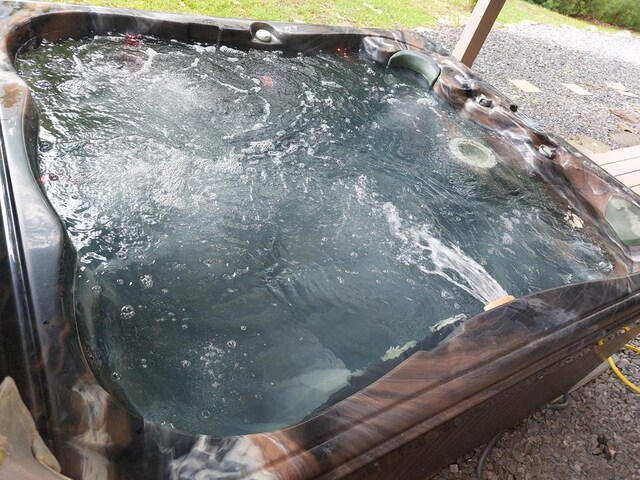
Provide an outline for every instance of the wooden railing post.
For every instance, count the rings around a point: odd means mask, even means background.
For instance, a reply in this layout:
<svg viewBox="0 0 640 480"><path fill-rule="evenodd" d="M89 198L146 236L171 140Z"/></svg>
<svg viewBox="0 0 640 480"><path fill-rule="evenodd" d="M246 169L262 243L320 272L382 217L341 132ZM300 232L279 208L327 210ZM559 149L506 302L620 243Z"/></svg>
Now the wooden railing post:
<svg viewBox="0 0 640 480"><path fill-rule="evenodd" d="M478 1L466 25L464 30L453 51L453 56L469 67L472 65L497 18L506 0L478 0Z"/></svg>

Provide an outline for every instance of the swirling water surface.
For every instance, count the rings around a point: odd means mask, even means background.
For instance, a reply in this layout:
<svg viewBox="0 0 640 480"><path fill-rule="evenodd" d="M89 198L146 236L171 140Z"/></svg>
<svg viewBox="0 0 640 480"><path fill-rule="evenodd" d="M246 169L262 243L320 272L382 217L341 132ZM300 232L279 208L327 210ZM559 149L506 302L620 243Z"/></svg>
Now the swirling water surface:
<svg viewBox="0 0 640 480"><path fill-rule="evenodd" d="M370 365L389 358L428 335L434 324L450 317L467 318L481 311L484 304L507 293L519 296L545 288L605 276L612 267L601 245L570 223L567 208L542 186L499 161L492 169L478 169L456 159L449 141L462 137L486 146L486 134L437 102L428 92L363 60L334 54L286 56L279 52L242 51L230 48L111 37L98 38L48 45L20 55L16 66L33 90L40 113L40 175L48 197L61 218L78 253L77 318L86 357L102 383L147 418L190 431L222 435L270 430L302 420Z"/></svg>

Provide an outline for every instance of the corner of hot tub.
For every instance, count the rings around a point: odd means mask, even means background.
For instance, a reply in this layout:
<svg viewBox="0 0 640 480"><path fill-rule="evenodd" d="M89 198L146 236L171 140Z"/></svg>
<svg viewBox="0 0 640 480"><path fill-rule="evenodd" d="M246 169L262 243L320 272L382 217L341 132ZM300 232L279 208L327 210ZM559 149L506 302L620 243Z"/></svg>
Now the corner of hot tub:
<svg viewBox="0 0 640 480"><path fill-rule="evenodd" d="M188 452L172 461L172 470L182 479L197 472L223 473L226 459L233 459L243 478L277 478L296 479L313 478L386 479L391 478L422 479L455 460L455 456L482 443L567 391L640 331L640 275L576 284L542 292L518 299L472 318L457 328L445 341L430 351L419 350L386 375L369 386L301 423L280 431L218 440L202 436Z"/></svg>
<svg viewBox="0 0 640 480"><path fill-rule="evenodd" d="M2 319L4 324L12 323L15 344L11 348L18 348L17 356L23 360L23 372L29 372L28 376L17 379L19 385L28 392L41 392L36 395L27 393L27 402L39 426L47 422L48 405L44 393L47 381L39 366L42 359L39 353L47 345L42 343L41 334L59 327L61 323L58 313L60 303L53 293L58 291L59 279L59 265L65 245L62 228L40 189L36 179L37 116L29 89L17 75L10 70L11 66L3 62L0 74L0 134L2 138L2 221L4 229L4 243L7 253L14 310L14 315Z"/></svg>
<svg viewBox="0 0 640 480"><path fill-rule="evenodd" d="M501 160L510 164L529 176L542 178L546 186L568 206L568 215L576 215L582 223L586 219L609 248L614 260L616 274L621 275L637 271L640 260L640 201L637 195L590 160L558 137L546 132L531 119L520 112L514 102L453 57L447 55L418 33L411 32L396 32L395 37L371 36L363 38L362 49L367 57L385 66L394 67L393 58L405 57L397 65L417 72L426 78L436 97L452 106L465 118L493 133L488 139L493 149L500 154Z"/></svg>
<svg viewBox="0 0 640 480"><path fill-rule="evenodd" d="M113 408L85 365L78 347L73 314L71 279L75 276L76 256L59 219L46 198L39 182L37 163L38 127L37 112L29 89L13 68L12 59L19 42L29 40L18 26L7 28L6 18L1 25L0 52L0 131L2 138L2 155L0 169L0 202L2 233L0 268L8 274L3 280L0 326L0 352L2 356L3 375L12 375L39 429L68 472L70 454L75 465L82 465L78 458L91 456L88 452L100 447L100 442L74 443L74 438L81 438L97 427L103 431L120 432L135 430L135 416L123 415L121 407ZM103 407L105 412L112 411L112 419L99 425L95 424L96 411ZM32 10L28 8L10 10L19 18L32 18Z"/></svg>

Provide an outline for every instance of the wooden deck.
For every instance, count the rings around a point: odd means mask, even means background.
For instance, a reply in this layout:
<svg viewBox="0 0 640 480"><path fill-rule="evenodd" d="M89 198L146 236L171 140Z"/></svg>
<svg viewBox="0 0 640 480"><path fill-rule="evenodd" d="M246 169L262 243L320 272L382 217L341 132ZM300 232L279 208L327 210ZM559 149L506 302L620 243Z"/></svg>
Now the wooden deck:
<svg viewBox="0 0 640 480"><path fill-rule="evenodd" d="M640 195L640 145L598 154L591 154L590 158L597 164L636 193Z"/></svg>

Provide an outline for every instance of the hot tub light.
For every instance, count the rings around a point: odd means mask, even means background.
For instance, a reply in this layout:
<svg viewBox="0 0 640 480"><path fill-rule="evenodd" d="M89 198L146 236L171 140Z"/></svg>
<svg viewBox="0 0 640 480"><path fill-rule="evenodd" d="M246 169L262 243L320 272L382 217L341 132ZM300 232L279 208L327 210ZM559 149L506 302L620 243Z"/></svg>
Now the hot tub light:
<svg viewBox="0 0 640 480"><path fill-rule="evenodd" d="M336 47L335 52L344 58L348 58L349 56L349 54L346 48L340 47Z"/></svg>
<svg viewBox="0 0 640 480"><path fill-rule="evenodd" d="M126 34L124 38L124 42L126 45L133 46L139 46L143 37L142 36L141 34Z"/></svg>

